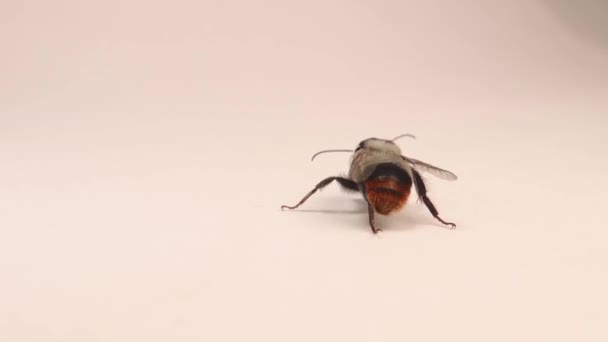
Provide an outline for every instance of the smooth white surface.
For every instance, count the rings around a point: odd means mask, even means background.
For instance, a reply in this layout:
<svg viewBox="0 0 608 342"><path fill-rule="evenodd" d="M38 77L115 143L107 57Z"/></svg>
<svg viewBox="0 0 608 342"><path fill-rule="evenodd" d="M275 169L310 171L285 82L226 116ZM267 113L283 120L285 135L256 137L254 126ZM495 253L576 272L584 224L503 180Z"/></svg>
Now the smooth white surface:
<svg viewBox="0 0 608 342"><path fill-rule="evenodd" d="M608 39L604 6L598 1L578 1L576 7L564 1L379 1L295 1L155 2L130 0L89 4L79 1L4 2L0 7L0 298L0 341L606 341L608 266L606 211L608 161L606 157L608 118ZM424 207L414 202L397 216L379 218L382 234L371 234L360 198L340 192L335 184L311 198L299 212L280 212L279 205L295 203L323 177L347 172L348 154L322 155L312 164L309 156L324 148L354 148L360 140L372 136L389 138L409 131L419 139L399 141L406 155L447 168L460 176L458 182L445 182L428 177L431 196L444 218L459 224L452 232L436 224Z"/></svg>

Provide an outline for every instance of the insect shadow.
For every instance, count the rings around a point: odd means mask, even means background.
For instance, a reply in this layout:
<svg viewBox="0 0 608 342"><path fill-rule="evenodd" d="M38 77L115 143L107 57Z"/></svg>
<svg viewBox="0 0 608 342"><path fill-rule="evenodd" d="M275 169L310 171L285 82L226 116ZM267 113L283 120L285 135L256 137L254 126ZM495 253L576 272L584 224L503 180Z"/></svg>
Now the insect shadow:
<svg viewBox="0 0 608 342"><path fill-rule="evenodd" d="M382 216L378 217L378 221L383 224L386 230L409 230L419 228L426 226L432 226L444 228L444 226L428 218L424 213L423 208L416 205L411 207L405 212L396 213L389 216ZM364 199L354 198L350 202L355 204L355 208L349 209L301 209L293 210L292 212L299 212L304 214L313 213L317 213L331 215L368 215L367 203ZM338 206L343 205L344 200L337 197L333 199L325 199L324 207ZM367 228L363 223L361 226ZM360 220L357 220L354 224Z"/></svg>

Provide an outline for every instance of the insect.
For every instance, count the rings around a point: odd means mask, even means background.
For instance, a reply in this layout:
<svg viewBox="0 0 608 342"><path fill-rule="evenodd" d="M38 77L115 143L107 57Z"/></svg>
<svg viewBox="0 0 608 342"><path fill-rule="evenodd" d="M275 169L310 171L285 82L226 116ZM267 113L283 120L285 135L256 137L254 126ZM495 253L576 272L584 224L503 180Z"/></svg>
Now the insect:
<svg viewBox="0 0 608 342"><path fill-rule="evenodd" d="M354 151L346 149L320 151L313 155L312 160L320 154L332 152L353 152L348 177L334 176L323 179L303 198L294 206L283 205L280 209L295 209L302 205L309 197L329 184L336 180L344 189L361 193L368 207L369 224L373 234L382 230L375 225L375 213L386 215L399 210L406 204L413 184L420 200L424 203L432 215L443 224L453 229L457 226L453 223L444 221L439 215L438 211L427 195L427 189L419 172L426 172L443 179L452 181L457 179L456 175L451 172L412 158L403 156L400 148L395 144L396 140L405 137L416 138L410 134L403 134L391 140L371 138L361 141Z"/></svg>

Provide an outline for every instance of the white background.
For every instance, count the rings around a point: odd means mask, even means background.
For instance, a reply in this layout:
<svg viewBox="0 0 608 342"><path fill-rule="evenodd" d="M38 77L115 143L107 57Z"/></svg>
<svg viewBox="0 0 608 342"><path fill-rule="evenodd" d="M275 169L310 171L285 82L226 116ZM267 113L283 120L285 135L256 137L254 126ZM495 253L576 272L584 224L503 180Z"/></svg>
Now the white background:
<svg viewBox="0 0 608 342"><path fill-rule="evenodd" d="M0 341L607 341L608 302L606 197L608 105L608 8L603 1L318 1L8 1L0 6ZM294 204L322 178L348 171L349 154L324 155L311 164L310 155L325 148L354 148L360 140L373 136L391 138L402 133L415 133L419 139L399 141L405 154L451 170L459 176L457 183L428 178L430 195L445 219L458 223L457 230L445 230L414 200L399 214L378 219L383 233L371 235L362 199L339 191L334 183L296 212L280 212L280 204Z"/></svg>

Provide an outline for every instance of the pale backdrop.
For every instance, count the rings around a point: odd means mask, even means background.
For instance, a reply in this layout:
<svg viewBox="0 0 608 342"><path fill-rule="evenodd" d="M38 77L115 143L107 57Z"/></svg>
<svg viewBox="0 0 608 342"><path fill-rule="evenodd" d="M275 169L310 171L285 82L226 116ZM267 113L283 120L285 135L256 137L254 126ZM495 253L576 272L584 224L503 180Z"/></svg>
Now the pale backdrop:
<svg viewBox="0 0 608 342"><path fill-rule="evenodd" d="M45 341L607 341L608 301L607 197L608 59L608 7L604 1L449 1L323 1L148 1L4 0L0 8L0 341ZM457 230L443 229L415 200L399 215L380 218L381 235L371 234L360 198L338 191L336 184L312 198L299 212L280 212L279 205L295 203L322 178L348 171L348 154L324 155L311 164L310 155L324 148L351 148L369 136L391 138L402 133L415 133L419 139L399 141L406 154L454 171L460 180L448 183L428 176L430 195L445 219L458 223Z"/></svg>

